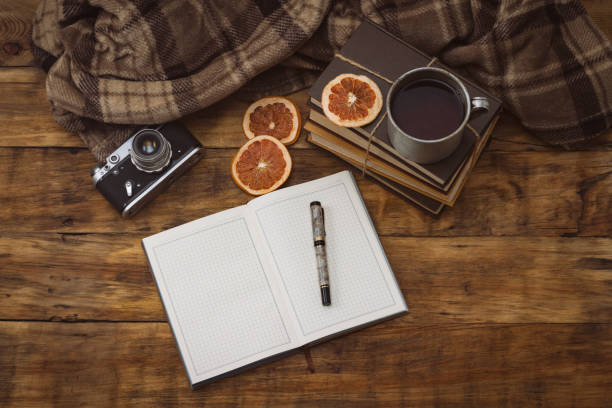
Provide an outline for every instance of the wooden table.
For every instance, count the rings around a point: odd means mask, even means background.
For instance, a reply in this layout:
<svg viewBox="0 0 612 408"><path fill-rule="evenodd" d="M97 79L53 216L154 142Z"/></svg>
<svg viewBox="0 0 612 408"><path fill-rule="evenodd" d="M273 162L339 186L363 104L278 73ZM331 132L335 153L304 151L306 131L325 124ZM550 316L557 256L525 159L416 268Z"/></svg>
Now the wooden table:
<svg viewBox="0 0 612 408"><path fill-rule="evenodd" d="M185 123L207 148L204 160L132 220L122 220L92 186L88 170L95 162L78 137L64 131L52 120L45 97L44 76L33 64L26 35L37 0L4 0L0 5L0 334L0 407L94 406L321 406L325 407L420 406L500 406L603 407L612 404L612 134L572 153L547 146L524 132L514 118L505 115L455 207L445 211L439 219L432 218L369 180L358 177L359 186L410 309L409 315L333 340L302 352L191 391L140 244L142 237L247 202L250 198L233 184L229 172L230 158L244 141L239 120L247 105L231 98L187 118ZM346 169L345 163L307 144L303 137L291 150L295 163L290 185ZM585 5L605 32L612 37L612 3L608 0L585 0ZM291 96L305 111L305 91Z"/></svg>

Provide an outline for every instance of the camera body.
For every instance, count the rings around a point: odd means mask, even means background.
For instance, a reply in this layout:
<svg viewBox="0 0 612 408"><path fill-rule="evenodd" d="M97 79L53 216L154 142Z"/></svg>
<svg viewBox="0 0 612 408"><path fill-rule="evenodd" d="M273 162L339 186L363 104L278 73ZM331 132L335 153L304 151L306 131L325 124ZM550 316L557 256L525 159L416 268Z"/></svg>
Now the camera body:
<svg viewBox="0 0 612 408"><path fill-rule="evenodd" d="M198 162L202 155L203 149L201 145L183 125L177 122L171 122L155 127L145 127L137 132L106 158L106 162L94 166L90 171L94 185L111 204L120 212L123 217L129 217L135 214L145 205L152 200L182 174Z"/></svg>

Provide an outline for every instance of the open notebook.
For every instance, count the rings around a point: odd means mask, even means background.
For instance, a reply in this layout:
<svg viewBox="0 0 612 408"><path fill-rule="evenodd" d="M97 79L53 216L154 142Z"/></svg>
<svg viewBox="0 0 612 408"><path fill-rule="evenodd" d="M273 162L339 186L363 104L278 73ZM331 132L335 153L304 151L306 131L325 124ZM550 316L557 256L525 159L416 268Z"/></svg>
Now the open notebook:
<svg viewBox="0 0 612 408"><path fill-rule="evenodd" d="M276 191L252 200L246 205L223 211L145 238L143 244L192 387L312 343L408 311L405 303L351 173L346 171L326 177ZM315 259L309 203L316 200L320 201L325 210L326 238L332 305L322 306Z"/></svg>

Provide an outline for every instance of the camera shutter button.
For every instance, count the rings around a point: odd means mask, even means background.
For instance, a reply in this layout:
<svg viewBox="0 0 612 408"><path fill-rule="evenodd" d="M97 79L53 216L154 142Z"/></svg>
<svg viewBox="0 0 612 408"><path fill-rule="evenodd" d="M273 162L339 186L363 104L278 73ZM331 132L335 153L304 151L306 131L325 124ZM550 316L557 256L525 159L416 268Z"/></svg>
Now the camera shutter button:
<svg viewBox="0 0 612 408"><path fill-rule="evenodd" d="M109 158L110 163L114 164L118 162L119 160L119 156L115 154L112 154Z"/></svg>
<svg viewBox="0 0 612 408"><path fill-rule="evenodd" d="M125 187L126 193L128 197L132 197L133 193L133 184L131 180L129 180L124 183Z"/></svg>

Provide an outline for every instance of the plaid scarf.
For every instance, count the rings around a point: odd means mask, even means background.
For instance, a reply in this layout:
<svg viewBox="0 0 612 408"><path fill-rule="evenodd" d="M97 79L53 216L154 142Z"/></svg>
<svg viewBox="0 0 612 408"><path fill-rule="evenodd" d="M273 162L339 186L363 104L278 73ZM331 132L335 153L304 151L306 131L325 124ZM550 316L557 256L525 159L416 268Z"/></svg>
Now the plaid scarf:
<svg viewBox="0 0 612 408"><path fill-rule="evenodd" d="M48 72L46 87L54 118L67 129L79 133L99 161L130 136L136 125L170 121L208 106L241 88L241 94L250 98L279 93L285 94L309 86L364 18L370 19L498 95L529 131L551 144L570 144L591 139L612 125L612 46L577 0L503 0L482 2L475 0L355 0L347 1L315 0L244 0L240 2L179 0L42 0L34 20L32 39L36 61Z"/></svg>

